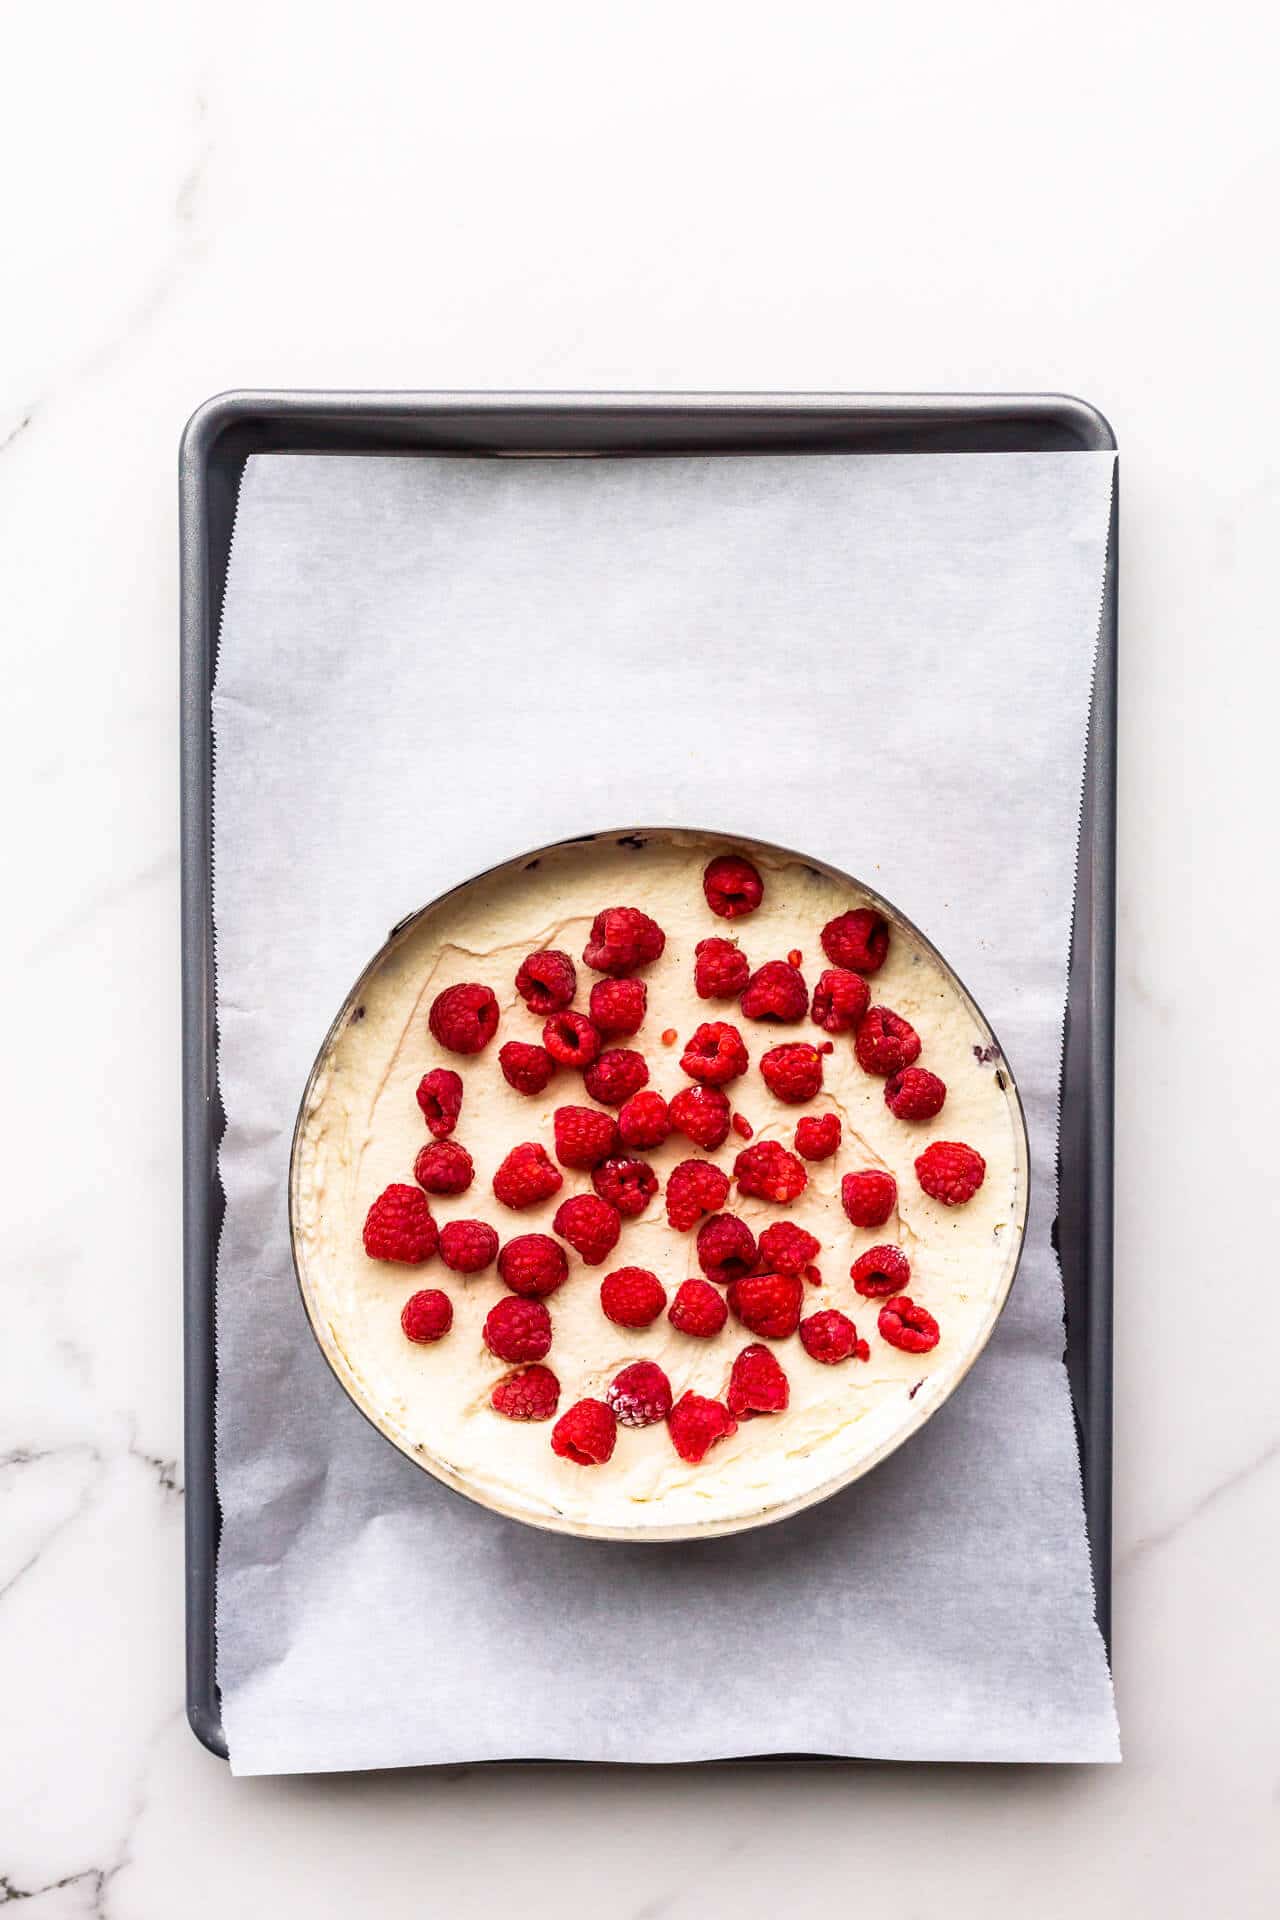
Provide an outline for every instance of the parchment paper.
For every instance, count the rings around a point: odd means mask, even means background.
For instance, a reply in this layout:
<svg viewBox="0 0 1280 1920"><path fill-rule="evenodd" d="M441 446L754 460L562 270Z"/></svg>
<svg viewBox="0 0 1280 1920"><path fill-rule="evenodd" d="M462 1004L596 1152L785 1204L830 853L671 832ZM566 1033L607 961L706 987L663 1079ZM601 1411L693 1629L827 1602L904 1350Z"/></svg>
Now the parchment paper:
<svg viewBox="0 0 1280 1920"><path fill-rule="evenodd" d="M922 1759L1094 1761L1119 1757L1110 1681L1096 1628L1063 1347L1061 1286L1053 1253L1056 1111L1079 796L1112 478L1110 454L514 460L273 456L252 459L241 487L214 695L217 980L227 1208L218 1261L218 1674L233 1767L244 1774L532 1756L651 1762L782 1751ZM395 921L472 872L559 837L643 823L753 834L811 852L872 881L933 937L993 1021L1020 1082L1032 1135L1033 1199L1026 1257L987 1354L925 1430L858 1485L788 1522L725 1541L651 1547L572 1541L495 1517L437 1485L372 1430L334 1382L309 1333L290 1267L285 1181L295 1109L315 1052L347 988Z"/></svg>

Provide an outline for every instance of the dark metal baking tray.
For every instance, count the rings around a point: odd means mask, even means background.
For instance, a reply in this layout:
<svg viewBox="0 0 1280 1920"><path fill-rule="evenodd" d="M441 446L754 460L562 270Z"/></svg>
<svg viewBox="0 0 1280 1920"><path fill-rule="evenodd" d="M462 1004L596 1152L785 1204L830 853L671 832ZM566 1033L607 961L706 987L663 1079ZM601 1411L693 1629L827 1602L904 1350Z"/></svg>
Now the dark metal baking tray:
<svg viewBox="0 0 1280 1920"><path fill-rule="evenodd" d="M1081 400L1055 395L664 394L508 394L249 391L219 395L200 407L185 427L180 454L181 576L181 724L187 1713L192 1729L207 1748L226 1757L215 1663L215 1572L220 1520L214 1476L215 1260L223 1206L216 1159L224 1121L215 1077L217 1028L212 907L212 685L236 500L245 461L258 451L369 454L458 453L472 456L970 452L1115 449L1115 437L1103 416ZM1066 1296L1066 1360L1075 1411L1099 1625L1109 1647L1111 1593L1113 1140L1118 492L1114 492L1084 788L1062 1080L1061 1199L1055 1230Z"/></svg>

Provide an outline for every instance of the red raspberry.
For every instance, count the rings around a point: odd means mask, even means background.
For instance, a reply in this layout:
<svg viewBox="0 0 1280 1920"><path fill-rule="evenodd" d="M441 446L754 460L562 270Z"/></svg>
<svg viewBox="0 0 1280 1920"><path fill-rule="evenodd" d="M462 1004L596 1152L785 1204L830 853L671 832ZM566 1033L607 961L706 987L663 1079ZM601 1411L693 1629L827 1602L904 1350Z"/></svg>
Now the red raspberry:
<svg viewBox="0 0 1280 1920"><path fill-rule="evenodd" d="M705 1220L697 1234L696 1248L698 1263L709 1279L724 1285L750 1272L756 1264L757 1252L755 1237L745 1222L729 1214L718 1213Z"/></svg>
<svg viewBox="0 0 1280 1920"><path fill-rule="evenodd" d="M514 1237L503 1246L498 1257L498 1273L511 1292L526 1298L544 1298L555 1292L567 1278L568 1264L563 1248L547 1234L532 1233Z"/></svg>
<svg viewBox="0 0 1280 1920"><path fill-rule="evenodd" d="M667 1295L656 1275L641 1266L626 1266L607 1274L600 1286L601 1307L606 1317L616 1325L631 1328L646 1328L659 1316L666 1304Z"/></svg>
<svg viewBox="0 0 1280 1920"><path fill-rule="evenodd" d="M729 1180L723 1171L708 1161L689 1159L679 1163L668 1176L666 1195L666 1208L669 1224L678 1231L684 1232L692 1228L703 1215L721 1210L729 1190Z"/></svg>
<svg viewBox="0 0 1280 1920"><path fill-rule="evenodd" d="M435 1253L438 1240L438 1231L425 1195L418 1187L392 1183L373 1203L368 1212L363 1231L363 1247L370 1258L414 1265L423 1264Z"/></svg>
<svg viewBox="0 0 1280 1920"><path fill-rule="evenodd" d="M878 1317L878 1328L883 1338L891 1345L902 1350L915 1353L927 1352L938 1344L940 1332L936 1319L906 1296L898 1296L887 1300Z"/></svg>
<svg viewBox="0 0 1280 1920"><path fill-rule="evenodd" d="M652 1167L641 1159L625 1156L612 1156L592 1171L592 1184L598 1195L616 1209L623 1217L634 1218L642 1214L658 1190L658 1178Z"/></svg>
<svg viewBox="0 0 1280 1920"><path fill-rule="evenodd" d="M553 1229L574 1248L588 1266L601 1264L616 1245L621 1231L621 1217L615 1208L594 1193L574 1196L563 1201L554 1215Z"/></svg>
<svg viewBox="0 0 1280 1920"><path fill-rule="evenodd" d="M532 1365L517 1370L505 1376L495 1384L491 1396L491 1404L497 1412L510 1419L529 1422L544 1421L553 1417L558 1407L560 1386L557 1376L548 1367Z"/></svg>
<svg viewBox="0 0 1280 1920"><path fill-rule="evenodd" d="M589 1010L592 1023L603 1036L624 1037L634 1035L644 1021L647 1003L647 988L643 981L633 978L616 979L604 978L592 986L589 998Z"/></svg>
<svg viewBox="0 0 1280 1920"><path fill-rule="evenodd" d="M448 1332L453 1320L453 1308L448 1296L438 1289L426 1289L413 1294L405 1304L401 1314L401 1326L406 1337L416 1344L428 1344L436 1342Z"/></svg>
<svg viewBox="0 0 1280 1920"><path fill-rule="evenodd" d="M710 1338L719 1333L725 1324L728 1312L725 1300L707 1280L691 1278L681 1282L667 1316L678 1331L700 1338Z"/></svg>
<svg viewBox="0 0 1280 1920"><path fill-rule="evenodd" d="M872 1006L860 1024L855 1037L854 1050L859 1063L868 1073L888 1077L914 1062L921 1050L920 1038L908 1022L887 1008Z"/></svg>
<svg viewBox="0 0 1280 1920"><path fill-rule="evenodd" d="M815 987L811 1007L811 1019L828 1033L835 1034L854 1029L866 1014L870 999L870 988L859 973L840 969L828 969L822 973Z"/></svg>
<svg viewBox="0 0 1280 1920"><path fill-rule="evenodd" d="M441 1139L452 1133L459 1117L463 1094L463 1083L460 1076L451 1069L436 1068L424 1075L417 1088L416 1097L429 1131L435 1139Z"/></svg>
<svg viewBox="0 0 1280 1920"><path fill-rule="evenodd" d="M743 1149L735 1158L734 1173L740 1194L785 1203L797 1198L807 1184L807 1175L800 1160L777 1142L763 1139Z"/></svg>
<svg viewBox="0 0 1280 1920"><path fill-rule="evenodd" d="M715 936L698 942L695 949L694 981L697 994L704 999L736 999L750 980L750 964L735 941Z"/></svg>
<svg viewBox="0 0 1280 1920"><path fill-rule="evenodd" d="M752 1019L791 1022L803 1018L808 1006L808 993L803 977L798 968L785 961L770 961L758 968L752 975L740 998L740 1009L744 1016Z"/></svg>
<svg viewBox="0 0 1280 1920"><path fill-rule="evenodd" d="M820 1116L806 1115L798 1121L795 1134L795 1149L802 1157L810 1161L820 1161L832 1157L837 1151L841 1143L842 1130L840 1118L831 1112Z"/></svg>
<svg viewBox="0 0 1280 1920"><path fill-rule="evenodd" d="M710 1151L721 1145L727 1136L731 1122L730 1104L726 1095L716 1087L695 1085L681 1089L670 1101L669 1116L671 1126L701 1148Z"/></svg>
<svg viewBox="0 0 1280 1920"><path fill-rule="evenodd" d="M893 1075L885 1084L885 1102L896 1118L911 1121L925 1120L935 1116L945 1103L947 1089L944 1082L930 1071L909 1067Z"/></svg>
<svg viewBox="0 0 1280 1920"><path fill-rule="evenodd" d="M789 1385L785 1373L769 1349L759 1344L753 1344L742 1349L733 1362L726 1399L730 1413L741 1420L784 1411L789 1403Z"/></svg>
<svg viewBox="0 0 1280 1920"><path fill-rule="evenodd" d="M858 1337L855 1325L845 1314L836 1309L826 1309L801 1320L799 1331L801 1343L811 1358L824 1365L834 1365L850 1358L865 1361L870 1358L870 1348L866 1341Z"/></svg>
<svg viewBox="0 0 1280 1920"><path fill-rule="evenodd" d="M600 1055L601 1037L586 1016L570 1009L553 1015L545 1022L542 1032L543 1044L553 1061L560 1065L582 1069L588 1067Z"/></svg>
<svg viewBox="0 0 1280 1920"><path fill-rule="evenodd" d="M800 1319L803 1296L803 1282L791 1275L766 1274L749 1275L732 1283L728 1290L729 1306L747 1330L766 1338L783 1339L795 1333Z"/></svg>
<svg viewBox="0 0 1280 1920"><path fill-rule="evenodd" d="M814 1235L792 1221L779 1221L766 1228L759 1238L758 1259L761 1270L807 1279L814 1284L821 1284L821 1276L813 1262L821 1250L821 1243Z"/></svg>
<svg viewBox="0 0 1280 1920"><path fill-rule="evenodd" d="M823 1057L817 1049L805 1043L794 1043L770 1049L760 1060L760 1070L766 1084L775 1097L789 1104L801 1104L815 1097L822 1087L823 1071Z"/></svg>
<svg viewBox="0 0 1280 1920"><path fill-rule="evenodd" d="M639 910L631 907L616 907L601 911L594 918L588 942L583 953L584 963L592 970L618 977L629 974L659 958L665 948L665 934L655 921Z"/></svg>
<svg viewBox="0 0 1280 1920"><path fill-rule="evenodd" d="M958 1205L967 1202L981 1186L985 1177L985 1160L977 1151L966 1145L954 1142L933 1142L914 1162L920 1186L926 1194L948 1205Z"/></svg>
<svg viewBox="0 0 1280 1920"><path fill-rule="evenodd" d="M559 950L539 950L528 954L515 975L515 987L532 1013L543 1015L552 1014L570 1006L576 989L576 969L569 955Z"/></svg>
<svg viewBox="0 0 1280 1920"><path fill-rule="evenodd" d="M461 1219L448 1222L440 1229L439 1248L442 1260L450 1270L466 1274L482 1271L494 1262L498 1249L498 1235L492 1226L481 1221Z"/></svg>
<svg viewBox="0 0 1280 1920"><path fill-rule="evenodd" d="M564 1106L556 1109L553 1116L556 1159L565 1167L580 1170L590 1170L616 1151L619 1143L618 1128L612 1116L595 1108Z"/></svg>
<svg viewBox="0 0 1280 1920"><path fill-rule="evenodd" d="M616 1439L616 1420L612 1411L602 1400L586 1398L573 1405L557 1422L553 1430L551 1444L555 1453L583 1466L607 1463L612 1455Z"/></svg>
<svg viewBox="0 0 1280 1920"><path fill-rule="evenodd" d="M497 1302L490 1310L484 1322L482 1337L487 1348L498 1358L510 1364L541 1360L550 1349L552 1342L552 1324L550 1314L541 1299L508 1295Z"/></svg>
<svg viewBox="0 0 1280 1920"><path fill-rule="evenodd" d="M641 1091L626 1101L618 1113L618 1128L623 1144L632 1149L657 1147L663 1143L672 1129L665 1098L653 1091Z"/></svg>
<svg viewBox="0 0 1280 1920"><path fill-rule="evenodd" d="M542 1146L534 1141L518 1144L509 1152L493 1176L493 1192L502 1204L517 1210L537 1204L553 1195L563 1185L563 1176L551 1162Z"/></svg>
<svg viewBox="0 0 1280 1920"><path fill-rule="evenodd" d="M414 1178L426 1192L438 1195L455 1195L465 1191L471 1184L474 1177L474 1166L470 1153L452 1139L432 1142L420 1149L414 1164Z"/></svg>
<svg viewBox="0 0 1280 1920"><path fill-rule="evenodd" d="M689 1040L681 1058L681 1068L693 1080L721 1087L744 1073L749 1066L749 1058L739 1030L729 1023L713 1022L700 1025Z"/></svg>
<svg viewBox="0 0 1280 1920"><path fill-rule="evenodd" d="M591 1097L606 1106L621 1107L649 1080L647 1065L642 1055L629 1049L613 1048L605 1050L584 1075L584 1085Z"/></svg>
<svg viewBox="0 0 1280 1920"><path fill-rule="evenodd" d="M633 1428L640 1428L655 1424L666 1418L672 1407L672 1394L668 1376L660 1366L650 1360L638 1360L622 1368L607 1390L606 1399L620 1425Z"/></svg>
<svg viewBox="0 0 1280 1920"><path fill-rule="evenodd" d="M897 1205L897 1186L893 1175L879 1169L864 1169L844 1175L841 1184L841 1200L845 1213L854 1226L872 1229L879 1228L887 1221Z"/></svg>
<svg viewBox="0 0 1280 1920"><path fill-rule="evenodd" d="M555 1063L543 1046L510 1040L500 1048L498 1057L501 1070L509 1085L522 1094L536 1095L544 1089L555 1071Z"/></svg>
<svg viewBox="0 0 1280 1920"><path fill-rule="evenodd" d="M852 1264L850 1272L856 1291L864 1298L877 1298L892 1295L908 1283L910 1276L909 1262L898 1248L890 1245L878 1245L868 1250Z"/></svg>
<svg viewBox="0 0 1280 1920"><path fill-rule="evenodd" d="M889 948L889 927L884 917L870 908L860 908L833 918L822 930L821 943L827 956L836 967L854 970L863 974L877 971L883 964Z"/></svg>
<svg viewBox="0 0 1280 1920"><path fill-rule="evenodd" d="M430 1009L428 1021L430 1031L439 1044L456 1053L468 1055L482 1051L496 1033L499 1022L499 1006L493 991L487 986L470 983L449 987L436 996Z"/></svg>
<svg viewBox="0 0 1280 1920"><path fill-rule="evenodd" d="M699 1464L713 1445L737 1431L737 1422L727 1408L719 1402L693 1392L686 1392L673 1406L668 1417L668 1430L677 1454L688 1463Z"/></svg>
<svg viewBox="0 0 1280 1920"><path fill-rule="evenodd" d="M702 884L707 903L713 913L727 919L735 919L750 914L761 904L764 892L763 880L755 866L743 857L736 855L722 855L712 860L704 871Z"/></svg>

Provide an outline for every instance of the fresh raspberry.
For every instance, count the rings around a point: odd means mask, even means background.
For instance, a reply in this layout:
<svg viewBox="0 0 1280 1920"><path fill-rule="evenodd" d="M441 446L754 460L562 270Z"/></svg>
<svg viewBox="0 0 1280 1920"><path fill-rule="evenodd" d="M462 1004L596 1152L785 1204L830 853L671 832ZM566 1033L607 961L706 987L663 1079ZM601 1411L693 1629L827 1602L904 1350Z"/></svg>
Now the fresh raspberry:
<svg viewBox="0 0 1280 1920"><path fill-rule="evenodd" d="M769 1349L759 1344L752 1344L742 1349L733 1362L726 1398L730 1413L741 1421L786 1410L789 1400L789 1385L785 1373Z"/></svg>
<svg viewBox="0 0 1280 1920"><path fill-rule="evenodd" d="M692 1228L703 1215L721 1210L729 1190L729 1180L723 1171L708 1161L688 1159L674 1167L668 1177L666 1193L666 1208L669 1224L678 1231L685 1232Z"/></svg>
<svg viewBox="0 0 1280 1920"><path fill-rule="evenodd" d="M700 1148L710 1151L721 1145L727 1136L732 1121L729 1099L719 1088L701 1085L684 1087L672 1098L669 1108L670 1125Z"/></svg>
<svg viewBox="0 0 1280 1920"><path fill-rule="evenodd" d="M612 1411L602 1400L586 1398L573 1405L557 1422L552 1433L551 1445L555 1453L580 1465L589 1466L606 1463L612 1455L616 1440L616 1420Z"/></svg>
<svg viewBox="0 0 1280 1920"><path fill-rule="evenodd" d="M850 1358L865 1361L870 1358L870 1348L866 1341L858 1337L855 1324L838 1309L825 1309L801 1320L799 1331L801 1343L811 1358L824 1365L834 1365Z"/></svg>
<svg viewBox="0 0 1280 1920"><path fill-rule="evenodd" d="M721 1087L746 1072L750 1060L738 1028L723 1021L700 1024L687 1044L680 1061L683 1071L696 1081Z"/></svg>
<svg viewBox="0 0 1280 1920"><path fill-rule="evenodd" d="M531 1365L517 1370L505 1376L495 1384L491 1396L491 1404L497 1412L512 1420L531 1422L548 1420L556 1414L560 1393L560 1384L556 1375L547 1366Z"/></svg>
<svg viewBox="0 0 1280 1920"><path fill-rule="evenodd" d="M528 954L514 977L516 989L531 1012L541 1015L552 1014L570 1006L576 989L576 969L569 955L559 950L539 950Z"/></svg>
<svg viewBox="0 0 1280 1920"><path fill-rule="evenodd" d="M451 1271L472 1274L483 1270L493 1263L498 1251L498 1236L492 1225L476 1220L461 1219L448 1222L439 1231L439 1249L443 1262Z"/></svg>
<svg viewBox="0 0 1280 1920"><path fill-rule="evenodd" d="M701 1339L718 1335L727 1320L728 1310L725 1300L707 1280L691 1278L681 1282L668 1313L669 1321L679 1331Z"/></svg>
<svg viewBox="0 0 1280 1920"><path fill-rule="evenodd" d="M499 1022L499 1006L493 991L485 985L470 983L451 986L436 996L430 1009L428 1021L430 1031L439 1044L458 1054L469 1055L482 1051L496 1033Z"/></svg>
<svg viewBox="0 0 1280 1920"><path fill-rule="evenodd" d="M907 1021L886 1007L872 1006L856 1030L854 1049L858 1062L868 1073L888 1077L914 1062L922 1049L919 1036Z"/></svg>
<svg viewBox="0 0 1280 1920"><path fill-rule="evenodd" d="M711 1447L737 1430L737 1422L727 1408L719 1402L693 1392L685 1392L672 1408L667 1423L672 1442L678 1455L688 1463L697 1464L703 1460Z"/></svg>
<svg viewBox="0 0 1280 1920"><path fill-rule="evenodd" d="M704 871L702 884L707 903L714 915L732 920L749 914L759 907L764 895L764 884L759 872L751 862L738 855L723 855L711 860Z"/></svg>
<svg viewBox="0 0 1280 1920"><path fill-rule="evenodd" d="M833 1156L841 1145L842 1129L840 1118L832 1112L821 1115L805 1115L797 1122L794 1142L796 1151L807 1161L822 1161Z"/></svg>
<svg viewBox="0 0 1280 1920"><path fill-rule="evenodd" d="M612 1272L601 1282L600 1295L601 1307L606 1317L616 1325L631 1328L646 1328L659 1316L666 1304L667 1295L657 1276L648 1270L637 1266L626 1266Z"/></svg>
<svg viewBox="0 0 1280 1920"><path fill-rule="evenodd" d="M779 1221L766 1228L759 1238L758 1261L761 1270L809 1280L812 1284L820 1284L822 1277L813 1263L821 1250L821 1242L812 1234L792 1221Z"/></svg>
<svg viewBox="0 0 1280 1920"><path fill-rule="evenodd" d="M438 1231L425 1195L418 1187L392 1183L373 1203L368 1212L363 1231L363 1247L370 1258L414 1265L424 1264L437 1251Z"/></svg>
<svg viewBox="0 0 1280 1920"><path fill-rule="evenodd" d="M621 1217L615 1208L594 1193L574 1196L562 1201L553 1218L553 1230L571 1245L588 1266L601 1264L616 1245L621 1231Z"/></svg>
<svg viewBox="0 0 1280 1920"><path fill-rule="evenodd" d="M696 1245L698 1264L709 1279L723 1286L750 1272L756 1264L757 1256L756 1240L746 1223L730 1214L718 1213L705 1220L698 1231Z"/></svg>
<svg viewBox="0 0 1280 1920"><path fill-rule="evenodd" d="M936 1319L906 1296L898 1296L887 1300L878 1317L878 1327L882 1337L891 1345L907 1352L920 1353L929 1351L939 1343L940 1331Z"/></svg>
<svg viewBox="0 0 1280 1920"><path fill-rule="evenodd" d="M803 1282L793 1276L778 1274L752 1274L732 1283L727 1291L730 1308L748 1330L765 1338L782 1339L795 1333L800 1319L803 1296Z"/></svg>
<svg viewBox="0 0 1280 1920"><path fill-rule="evenodd" d="M897 1206L897 1181L885 1170L867 1168L846 1174L841 1181L841 1203L851 1223L858 1227L873 1229L883 1226Z"/></svg>
<svg viewBox="0 0 1280 1920"><path fill-rule="evenodd" d="M857 1293L866 1298L888 1297L903 1288L910 1279L910 1266L908 1260L896 1246L878 1245L866 1251L851 1266L850 1273Z"/></svg>
<svg viewBox="0 0 1280 1920"><path fill-rule="evenodd" d="M616 907L601 911L594 917L589 939L583 953L584 963L592 970L617 977L629 974L657 960L665 948L665 934L653 919L639 910L631 907Z"/></svg>
<svg viewBox="0 0 1280 1920"><path fill-rule="evenodd" d="M841 969L828 969L821 974L814 990L810 1011L812 1020L828 1033L835 1034L854 1029L866 1014L870 1000L870 988L859 973Z"/></svg>
<svg viewBox="0 0 1280 1920"><path fill-rule="evenodd" d="M735 1158L734 1173L740 1194L785 1203L797 1198L807 1184L807 1174L799 1159L775 1141L761 1140L743 1149Z"/></svg>
<svg viewBox="0 0 1280 1920"><path fill-rule="evenodd" d="M638 1360L623 1367L613 1380L606 1393L606 1400L620 1425L633 1428L640 1428L655 1424L666 1418L672 1407L672 1394L668 1376L660 1366L650 1360Z"/></svg>
<svg viewBox="0 0 1280 1920"><path fill-rule="evenodd" d="M821 931L821 945L834 966L865 974L877 971L883 964L889 948L889 927L884 917L870 908L859 908L833 918Z"/></svg>
<svg viewBox="0 0 1280 1920"><path fill-rule="evenodd" d="M448 1332L453 1320L453 1307L447 1295L438 1289L426 1289L413 1294L405 1304L401 1314L401 1325L406 1338L417 1344L429 1344L438 1341Z"/></svg>
<svg viewBox="0 0 1280 1920"><path fill-rule="evenodd" d="M619 1144L618 1127L612 1116L593 1107L564 1106L554 1110L553 1119L556 1158L562 1166L578 1170L590 1170L616 1151Z"/></svg>
<svg viewBox="0 0 1280 1920"><path fill-rule="evenodd" d="M802 1104L815 1097L822 1087L823 1073L823 1057L817 1049L805 1043L793 1043L771 1049L762 1056L760 1063L761 1075L775 1097L789 1104Z"/></svg>
<svg viewBox="0 0 1280 1920"><path fill-rule="evenodd" d="M808 993L802 974L787 961L770 961L758 968L752 975L740 999L740 1009L743 1015L752 1019L791 1022L802 1019L808 1007Z"/></svg>
<svg viewBox="0 0 1280 1920"><path fill-rule="evenodd" d="M557 1241L542 1233L531 1233L514 1237L503 1246L498 1257L498 1272L505 1285L514 1293L523 1297L540 1299L551 1295L563 1284L568 1272L567 1256Z"/></svg>
<svg viewBox="0 0 1280 1920"><path fill-rule="evenodd" d="M589 1010L591 1021L600 1034L611 1037L624 1037L634 1035L644 1021L647 1004L647 988L643 981L633 978L614 979L606 978L593 983L589 998Z"/></svg>
<svg viewBox="0 0 1280 1920"><path fill-rule="evenodd" d="M416 1091L416 1097L429 1131L435 1139L445 1138L454 1131L461 1109L463 1094L463 1083L456 1071L437 1067L424 1075Z"/></svg>
<svg viewBox="0 0 1280 1920"><path fill-rule="evenodd" d="M563 1176L550 1160L540 1143L526 1142L518 1145L509 1152L493 1176L493 1192L501 1203L517 1211L539 1203L554 1194L563 1185Z"/></svg>
<svg viewBox="0 0 1280 1920"><path fill-rule="evenodd" d="M603 1162L592 1171L592 1184L597 1194L626 1218L634 1218L642 1214L658 1190L658 1178L652 1167L645 1161L630 1156L616 1155Z"/></svg>
<svg viewBox="0 0 1280 1920"><path fill-rule="evenodd" d="M541 1299L508 1295L497 1302L490 1310L485 1320L482 1335L485 1346L498 1358L510 1364L541 1360L550 1349L552 1342L552 1324L550 1314Z"/></svg>
<svg viewBox="0 0 1280 1920"><path fill-rule="evenodd" d="M926 1194L948 1205L958 1205L967 1202L981 1186L985 1177L985 1160L975 1149L958 1142L933 1142L914 1162L920 1186Z"/></svg>
<svg viewBox="0 0 1280 1920"><path fill-rule="evenodd" d="M918 1121L932 1118L941 1110L946 1098L946 1085L938 1076L924 1069L909 1067L893 1075L885 1084L885 1103L896 1117L903 1120Z"/></svg>
<svg viewBox="0 0 1280 1920"><path fill-rule="evenodd" d="M555 1063L543 1046L510 1040L500 1048L498 1058L503 1076L516 1091L526 1095L536 1095L544 1089L555 1071Z"/></svg>
<svg viewBox="0 0 1280 1920"><path fill-rule="evenodd" d="M423 1146L416 1157L414 1165L414 1178L426 1192L438 1195L456 1195L467 1190L474 1178L474 1166L470 1153L456 1141L442 1139Z"/></svg>
<svg viewBox="0 0 1280 1920"><path fill-rule="evenodd" d="M612 1048L605 1050L584 1075L584 1086L591 1097L606 1106L620 1107L648 1082L648 1067L642 1055L632 1050Z"/></svg>
<svg viewBox="0 0 1280 1920"><path fill-rule="evenodd" d="M632 1149L653 1148L663 1144L672 1129L666 1100L655 1091L640 1091L624 1103L618 1114L618 1128L623 1144Z"/></svg>
<svg viewBox="0 0 1280 1920"><path fill-rule="evenodd" d="M694 983L697 994L704 999L736 999L747 985L751 971L747 958L735 941L714 935L698 942L695 949Z"/></svg>
<svg viewBox="0 0 1280 1920"><path fill-rule="evenodd" d="M545 1022L542 1032L543 1045L555 1064L582 1069L588 1067L600 1055L601 1037L589 1020L579 1012L569 1010L554 1014Z"/></svg>

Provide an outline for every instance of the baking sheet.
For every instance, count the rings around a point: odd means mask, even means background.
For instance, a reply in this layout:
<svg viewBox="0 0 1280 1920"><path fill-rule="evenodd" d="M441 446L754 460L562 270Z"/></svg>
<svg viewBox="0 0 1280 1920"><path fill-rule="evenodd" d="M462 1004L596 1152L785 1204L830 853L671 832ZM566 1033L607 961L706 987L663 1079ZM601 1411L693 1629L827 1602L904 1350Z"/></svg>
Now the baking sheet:
<svg viewBox="0 0 1280 1920"><path fill-rule="evenodd" d="M254 460L247 471L232 561L215 699L218 951L228 1212L221 1253L219 1481L225 1512L218 1655L233 1762L241 1771L516 1755L658 1760L768 1750L974 1758L1108 1758L1116 1751L1108 1678L1093 1615L1061 1344L1061 1293L1048 1244L1058 1063L1081 757L1107 525L1111 456L1003 456L584 462ZM838 1500L755 1538L670 1550L548 1544L448 1496L363 1427L312 1348L295 1297L279 1298L284 1163L296 1094L331 1012L380 931L431 894L525 845L627 818L704 821L801 845L882 885L937 941L997 1023L1028 1101L1038 1188L1023 1275L991 1350L956 1398L902 1454ZM550 780L531 743L581 730L609 699L636 724L644 771L574 758L572 781ZM400 1669L421 1605L448 1624L455 1658L422 1698ZM528 1720L475 1680L486 1647L515 1635ZM745 1606L771 1690L744 1696L738 1638ZM729 690L729 719L709 745L697 717L711 689ZM513 805L466 805L494 766ZM482 723L459 720L478 681L493 693Z"/></svg>

